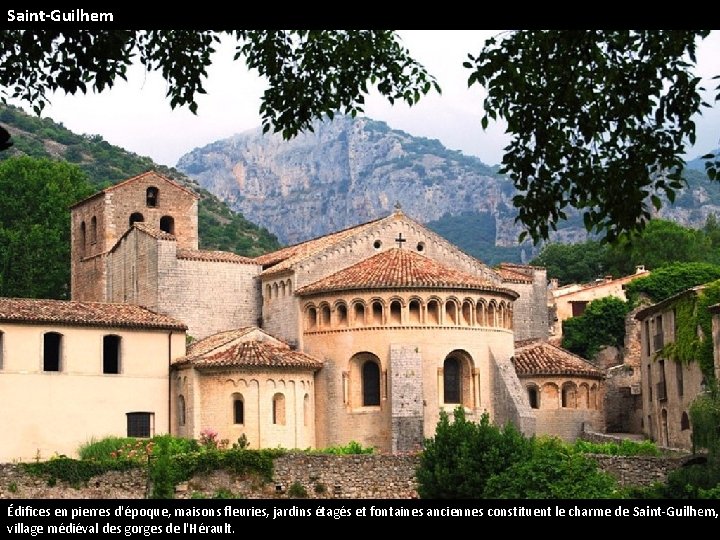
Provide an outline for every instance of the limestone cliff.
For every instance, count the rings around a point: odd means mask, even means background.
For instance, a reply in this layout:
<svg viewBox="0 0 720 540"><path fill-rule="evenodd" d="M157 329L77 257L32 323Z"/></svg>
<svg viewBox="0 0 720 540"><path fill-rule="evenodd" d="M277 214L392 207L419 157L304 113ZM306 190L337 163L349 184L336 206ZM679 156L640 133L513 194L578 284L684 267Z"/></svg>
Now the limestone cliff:
<svg viewBox="0 0 720 540"><path fill-rule="evenodd" d="M517 214L511 203L515 191L511 182L478 159L446 148L438 141L414 136L372 119L337 116L334 120L314 124L314 130L286 142L278 135L262 135L260 129L242 133L191 151L179 160L176 167L252 221L271 230L283 244L291 244L387 215L398 201L405 212L443 234L432 222L451 216L472 219L483 224L482 230L468 224L463 227L462 236L489 235L488 246L516 246L520 228L514 221ZM688 171L692 177L689 188L680 193L674 206L666 206L660 215L688 226L701 226L709 212L720 212L720 185L711 185L698 171ZM576 213L569 212L569 221L561 223L553 238L564 243L587 240L582 220ZM477 256L480 251L458 241L461 248ZM526 245L523 258L530 258L536 250ZM517 259L507 250L500 254L503 260Z"/></svg>

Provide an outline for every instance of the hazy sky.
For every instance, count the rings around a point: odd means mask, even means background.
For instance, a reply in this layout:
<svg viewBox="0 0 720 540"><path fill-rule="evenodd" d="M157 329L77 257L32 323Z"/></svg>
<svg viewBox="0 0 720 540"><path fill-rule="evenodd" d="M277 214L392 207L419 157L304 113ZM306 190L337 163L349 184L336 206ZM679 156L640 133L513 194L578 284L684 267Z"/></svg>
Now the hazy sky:
<svg viewBox="0 0 720 540"><path fill-rule="evenodd" d="M139 154L150 156L158 163L174 166L180 156L192 149L261 125L259 102L265 83L253 72L249 72L242 61L232 61L233 46L226 46L217 51L205 85L208 94L198 97L198 114L194 115L185 108L172 110L165 95L166 85L159 74L136 67L130 70L127 83L121 81L112 90L97 94L72 96L56 95L43 113L78 133L100 134L109 142ZM443 90L442 95L433 94L426 96L414 108L398 103L391 105L377 94L368 97L364 115L377 120L383 120L392 128L404 130L414 135L438 139L449 148L479 157L490 166L499 162L508 139L501 123L491 124L485 132L481 127L483 90L480 86L467 87L468 70L462 67L468 53L479 53L485 39L499 31L400 31L401 39L410 51L438 80ZM697 119L697 144L688 157L693 158L720 146L720 103ZM704 77L705 88L714 88L718 81L710 81L711 77L720 73L720 32L716 31L701 43L698 52L698 75ZM712 94L708 92L706 101L712 102Z"/></svg>

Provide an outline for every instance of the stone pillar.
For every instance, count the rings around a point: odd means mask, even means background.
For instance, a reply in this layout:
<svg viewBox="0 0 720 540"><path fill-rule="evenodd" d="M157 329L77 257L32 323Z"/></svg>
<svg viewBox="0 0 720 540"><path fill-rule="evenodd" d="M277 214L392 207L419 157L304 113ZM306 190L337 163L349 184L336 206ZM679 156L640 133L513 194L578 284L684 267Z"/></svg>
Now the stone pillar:
<svg viewBox="0 0 720 540"><path fill-rule="evenodd" d="M390 384L392 444L392 452L400 452L421 449L424 439L422 358L418 347L405 345L390 345L390 367L391 379Z"/></svg>

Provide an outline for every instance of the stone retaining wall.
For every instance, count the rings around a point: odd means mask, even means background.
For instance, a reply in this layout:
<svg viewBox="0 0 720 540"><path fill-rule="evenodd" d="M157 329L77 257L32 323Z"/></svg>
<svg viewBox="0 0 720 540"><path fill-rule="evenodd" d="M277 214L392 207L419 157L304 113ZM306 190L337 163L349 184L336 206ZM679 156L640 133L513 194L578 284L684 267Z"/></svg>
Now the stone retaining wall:
<svg viewBox="0 0 720 540"><path fill-rule="evenodd" d="M419 462L418 454L391 455L387 454L338 456L330 455L288 454L276 459L274 479L270 484L254 478L236 477L224 471L196 477L178 487L177 498L211 497L220 491L247 498L287 498L302 492L306 498L399 499L418 498L415 470ZM147 490L147 478L143 470L107 473L92 479L87 486L77 489L60 483L50 486L46 480L28 475L16 464L0 465L0 498L25 499L60 498L91 499L116 499L145 498ZM669 472L683 465L690 456L665 457L592 455L602 469L614 475L622 485L647 485L665 480Z"/></svg>

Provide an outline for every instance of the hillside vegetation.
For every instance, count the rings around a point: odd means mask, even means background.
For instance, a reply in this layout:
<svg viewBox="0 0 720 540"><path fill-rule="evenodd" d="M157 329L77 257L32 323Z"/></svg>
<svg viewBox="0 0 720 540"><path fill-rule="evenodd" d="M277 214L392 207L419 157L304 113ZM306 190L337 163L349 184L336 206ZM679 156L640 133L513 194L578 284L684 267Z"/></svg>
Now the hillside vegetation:
<svg viewBox="0 0 720 540"><path fill-rule="evenodd" d="M141 156L110 144L98 135L79 135L48 118L32 116L15 107L0 105L0 121L12 135L13 146L10 150L0 153L0 159L23 155L39 158L49 158L66 161L76 165L85 172L91 185L98 190L149 170L155 170L196 192L200 196L199 209L199 232L201 249L230 251L247 256L255 256L280 248L279 241L268 230L249 221L240 213L231 211L226 204L179 171L157 164L149 157Z"/></svg>

